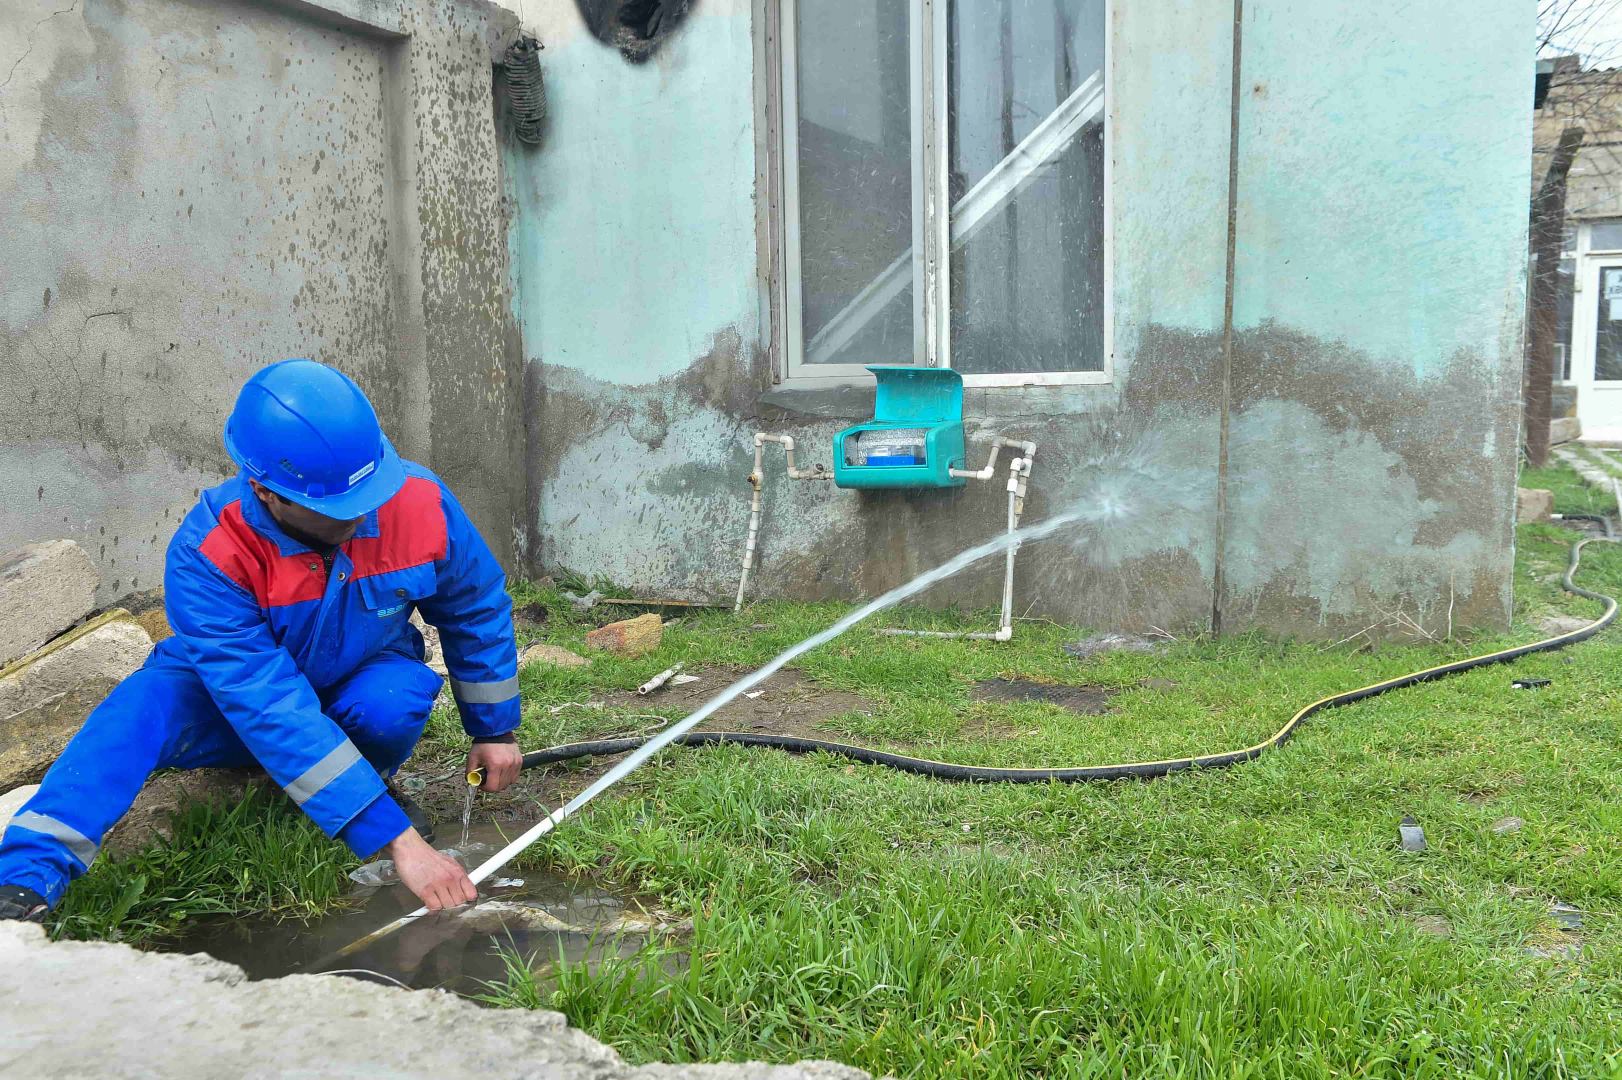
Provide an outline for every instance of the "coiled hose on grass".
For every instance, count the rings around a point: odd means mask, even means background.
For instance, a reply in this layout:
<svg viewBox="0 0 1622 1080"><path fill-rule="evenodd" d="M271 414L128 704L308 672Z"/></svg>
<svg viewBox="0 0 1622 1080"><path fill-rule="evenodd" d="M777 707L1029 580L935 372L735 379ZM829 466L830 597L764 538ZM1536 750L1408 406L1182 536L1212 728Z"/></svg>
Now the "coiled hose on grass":
<svg viewBox="0 0 1622 1080"><path fill-rule="evenodd" d="M1507 662L1534 653L1562 648L1589 639L1617 618L1617 599L1585 589L1574 583L1583 547L1597 536L1574 541L1562 586L1568 593L1605 604L1603 613L1587 626L1542 640L1425 669L1319 699L1298 710L1277 732L1262 742L1240 749L1207 755L1142 762L1072 767L1026 768L977 766L948 763L829 741L786 736L731 732L688 732L674 741L683 746L732 745L778 749L793 753L829 752L855 761L946 780L978 782L1036 783L1154 778L1193 768L1222 768L1248 761L1289 741L1302 722L1315 713L1482 666ZM576 742L530 752L523 756L523 768L539 768L571 760L628 753L648 742L647 738L633 737ZM1606 528L1606 540L1612 540L1610 521L1598 515L1564 515L1563 520L1593 520Z"/></svg>

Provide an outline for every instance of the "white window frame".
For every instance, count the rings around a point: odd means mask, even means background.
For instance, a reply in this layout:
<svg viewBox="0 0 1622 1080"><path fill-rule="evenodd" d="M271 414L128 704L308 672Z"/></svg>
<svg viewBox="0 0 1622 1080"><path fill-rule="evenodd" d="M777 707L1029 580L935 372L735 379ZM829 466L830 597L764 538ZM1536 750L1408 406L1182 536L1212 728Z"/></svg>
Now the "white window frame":
<svg viewBox="0 0 1622 1080"><path fill-rule="evenodd" d="M950 302L950 256L952 243L948 185L948 0L909 0L913 243L910 249L914 307L913 364L951 367ZM774 181L781 196L775 228L777 277L773 299L777 306L782 378L787 386L809 388L874 382L862 364L805 364L802 316L800 214L798 184L797 5L804 0L764 0L775 17L775 58L775 104L768 94L766 126L777 128ZM1114 376L1113 305L1113 127L1111 120L1113 0L1104 4L1105 39L1102 77L1103 167L1103 354L1101 370L963 375L966 387L1047 387L1112 383ZM1048 125L1045 121L1025 142L1039 141ZM1086 84L1076 92L1086 98Z"/></svg>

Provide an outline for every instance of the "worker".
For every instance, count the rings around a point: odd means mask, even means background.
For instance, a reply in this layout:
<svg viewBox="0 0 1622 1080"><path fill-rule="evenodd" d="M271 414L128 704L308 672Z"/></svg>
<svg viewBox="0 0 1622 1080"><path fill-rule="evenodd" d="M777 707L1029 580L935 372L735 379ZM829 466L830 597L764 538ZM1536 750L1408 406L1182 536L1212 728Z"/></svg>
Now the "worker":
<svg viewBox="0 0 1622 1080"><path fill-rule="evenodd" d="M449 489L429 470L398 457L361 389L342 372L310 360L294 358L266 367L247 380L225 425L224 444L239 475L203 493L168 545L164 579L166 613L173 632L89 717L0 837L0 919L42 920L72 880L89 868L107 831L125 814L154 768L262 767L308 817L364 860L380 852L392 859L401 881L432 911L474 901L476 888L460 864L432 848L421 813L392 786L391 776L412 752L443 683L425 663L424 641L409 617L416 611L437 628L462 724L472 741L466 768L483 773L482 789L497 792L515 781L522 763L515 736L520 716L514 631L503 571Z"/></svg>

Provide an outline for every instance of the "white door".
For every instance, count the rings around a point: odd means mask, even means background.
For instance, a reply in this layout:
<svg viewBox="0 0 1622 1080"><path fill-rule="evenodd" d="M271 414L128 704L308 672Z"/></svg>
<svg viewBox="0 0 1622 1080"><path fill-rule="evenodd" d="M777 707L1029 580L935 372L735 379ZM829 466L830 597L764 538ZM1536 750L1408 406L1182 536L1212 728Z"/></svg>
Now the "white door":
<svg viewBox="0 0 1622 1080"><path fill-rule="evenodd" d="M1622 255L1583 259L1581 280L1574 298L1572 381L1576 384L1578 413L1585 440L1622 441Z"/></svg>

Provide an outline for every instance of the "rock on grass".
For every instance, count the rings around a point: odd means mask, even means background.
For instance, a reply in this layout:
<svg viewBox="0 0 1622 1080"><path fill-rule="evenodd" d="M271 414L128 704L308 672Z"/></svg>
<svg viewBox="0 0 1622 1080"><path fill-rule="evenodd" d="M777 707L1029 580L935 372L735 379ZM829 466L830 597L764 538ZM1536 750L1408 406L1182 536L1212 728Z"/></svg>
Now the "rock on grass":
<svg viewBox="0 0 1622 1080"><path fill-rule="evenodd" d="M586 637L586 644L590 647L629 657L642 656L656 649L661 642L663 626L661 618L657 614L649 613L631 619L610 623L588 633Z"/></svg>

